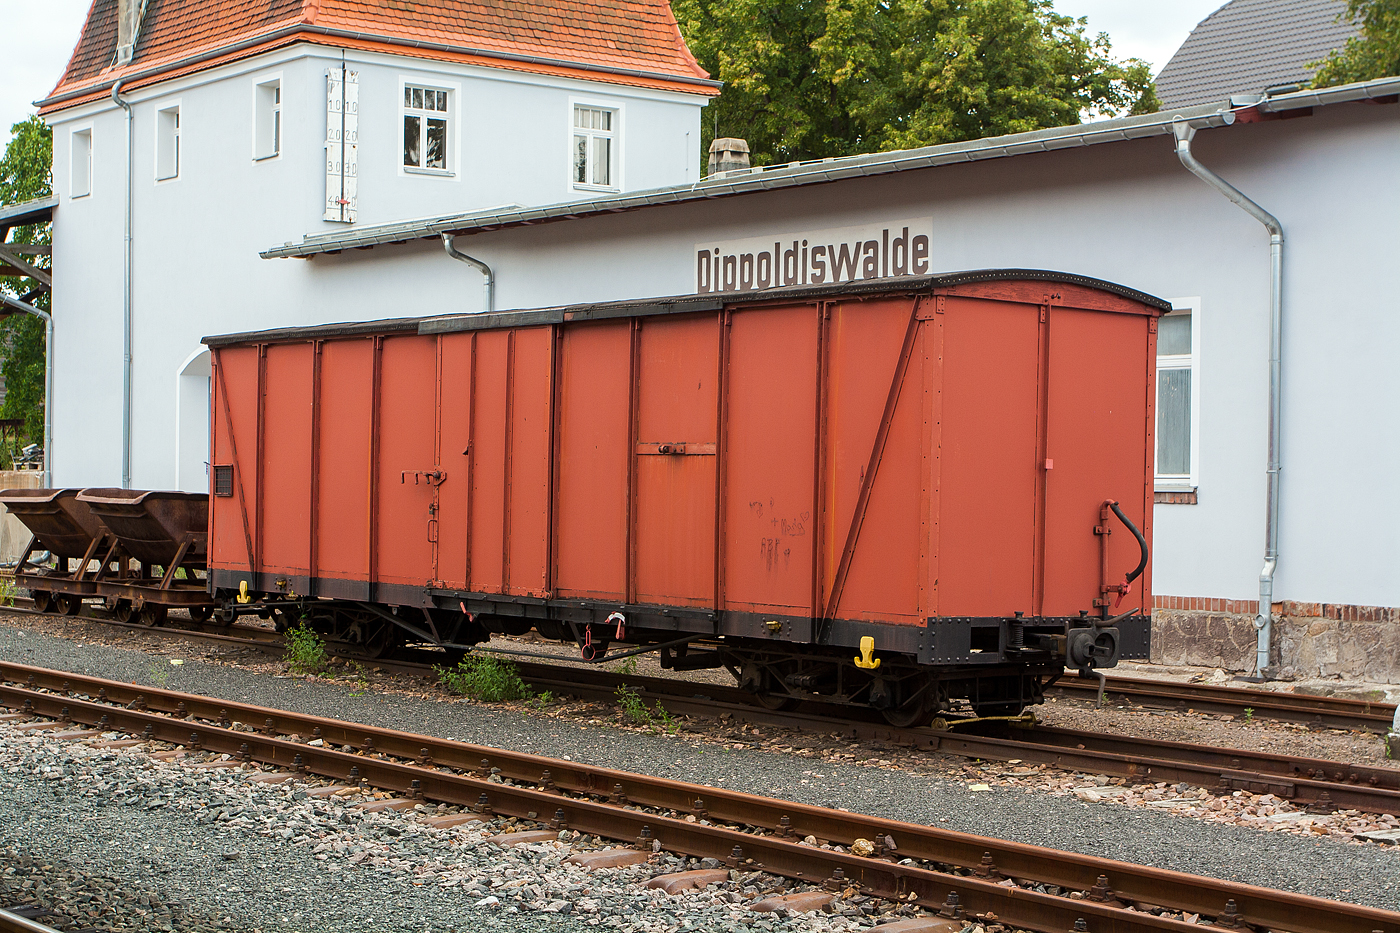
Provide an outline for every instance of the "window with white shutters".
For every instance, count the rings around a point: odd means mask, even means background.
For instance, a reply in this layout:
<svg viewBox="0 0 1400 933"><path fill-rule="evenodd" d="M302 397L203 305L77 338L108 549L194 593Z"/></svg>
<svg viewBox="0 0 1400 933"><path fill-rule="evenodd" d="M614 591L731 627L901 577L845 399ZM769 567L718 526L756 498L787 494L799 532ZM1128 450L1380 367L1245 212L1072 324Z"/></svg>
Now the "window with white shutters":
<svg viewBox="0 0 1400 933"><path fill-rule="evenodd" d="M1175 302L1175 309L1158 320L1156 410L1156 485L1159 490L1188 490L1197 487L1198 437L1198 391L1199 301L1191 299Z"/></svg>
<svg viewBox="0 0 1400 933"><path fill-rule="evenodd" d="M617 112L610 109L575 104L573 113L572 166L572 181L576 187L616 188L615 151Z"/></svg>
<svg viewBox="0 0 1400 933"><path fill-rule="evenodd" d="M405 169L449 173L449 122L450 91L418 85L404 85L403 90L402 117L403 123L403 165Z"/></svg>
<svg viewBox="0 0 1400 933"><path fill-rule="evenodd" d="M329 70L327 76L326 192L324 220L353 224L357 217L358 73L342 65Z"/></svg>

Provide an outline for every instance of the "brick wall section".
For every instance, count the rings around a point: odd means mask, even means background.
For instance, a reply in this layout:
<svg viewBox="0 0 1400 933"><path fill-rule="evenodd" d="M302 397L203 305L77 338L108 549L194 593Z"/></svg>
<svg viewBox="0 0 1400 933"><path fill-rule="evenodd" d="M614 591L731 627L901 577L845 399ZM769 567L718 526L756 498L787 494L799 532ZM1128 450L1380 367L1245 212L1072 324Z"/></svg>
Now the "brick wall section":
<svg viewBox="0 0 1400 933"><path fill-rule="evenodd" d="M1339 677L1400 684L1400 608L1292 601L1281 601L1273 605L1274 616L1271 664L1282 677ZM1253 672L1255 665L1257 600L1236 600L1202 597L1158 596L1154 598L1152 660L1159 663L1210 666L1232 671Z"/></svg>

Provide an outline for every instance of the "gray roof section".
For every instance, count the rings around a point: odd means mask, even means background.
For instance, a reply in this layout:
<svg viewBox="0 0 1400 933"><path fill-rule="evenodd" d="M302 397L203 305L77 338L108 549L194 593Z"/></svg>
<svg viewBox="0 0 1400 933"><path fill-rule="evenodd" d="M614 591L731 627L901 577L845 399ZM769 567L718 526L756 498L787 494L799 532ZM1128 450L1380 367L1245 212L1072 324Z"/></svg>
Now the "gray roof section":
<svg viewBox="0 0 1400 933"><path fill-rule="evenodd" d="M1272 86L1306 83L1315 71L1308 64L1323 59L1357 33L1357 26L1346 18L1346 0L1231 0L1200 23L1158 75L1155 86L1163 108L1184 107L1228 99L1232 94L1257 94Z"/></svg>
<svg viewBox="0 0 1400 933"><path fill-rule="evenodd" d="M731 172L722 177L712 176L694 184L626 193L596 199L514 209L494 209L379 225L304 237L301 243L288 243L260 253L263 258L308 258L316 255L438 237L442 234L468 233L683 203L925 168L1059 150L1171 134L1174 120L1182 119L1198 129L1231 125L1236 113L1223 104L1171 109L1160 113L900 151L870 154L744 173ZM1269 97L1243 109L1276 112L1354 101L1394 97L1400 90L1400 77Z"/></svg>
<svg viewBox="0 0 1400 933"><path fill-rule="evenodd" d="M10 205L0 206L0 229L51 221L54 208L60 203L57 196L32 200Z"/></svg>

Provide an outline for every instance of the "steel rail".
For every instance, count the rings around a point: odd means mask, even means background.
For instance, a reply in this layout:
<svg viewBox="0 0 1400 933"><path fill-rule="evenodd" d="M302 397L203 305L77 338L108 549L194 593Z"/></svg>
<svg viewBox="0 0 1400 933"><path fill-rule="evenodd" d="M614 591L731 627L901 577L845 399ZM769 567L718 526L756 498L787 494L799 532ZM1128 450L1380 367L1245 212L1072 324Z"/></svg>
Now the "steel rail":
<svg viewBox="0 0 1400 933"><path fill-rule="evenodd" d="M604 669L519 663L522 679L536 687L611 700L621 685L636 687L641 697L663 703L670 712L713 719L725 715L751 723L845 736L865 741L884 742L978 760L999 761L1019 760L1065 770L1105 774L1142 782L1187 783L1225 793L1236 790L1271 794L1326 812L1345 808L1375 813L1400 813L1400 770L1351 763L1041 726L1014 731L995 723L976 724L977 732L940 732L925 728L896 728L846 709L842 719L832 719L829 712L774 712L751 706L751 698L737 687L622 674ZM187 629L167 629L103 620L109 624L177 637L242 644L271 651L282 645L279 635L246 639ZM431 664L374 658L367 662L386 670L411 674L429 674Z"/></svg>
<svg viewBox="0 0 1400 933"><path fill-rule="evenodd" d="M1397 708L1395 703L1348 698L1318 696L1212 685L1179 683L1119 677L1109 677L1105 697L1126 703L1179 710L1192 709L1209 712L1241 715L1248 708L1256 718L1302 723L1319 727L1387 731ZM1064 678L1049 690L1062 696L1087 697L1097 692L1097 684Z"/></svg>
<svg viewBox="0 0 1400 933"><path fill-rule="evenodd" d="M27 918L15 912L13 907L6 909L0 907L0 933L61 933L57 929Z"/></svg>
<svg viewBox="0 0 1400 933"><path fill-rule="evenodd" d="M1085 892L1094 904L1136 903L1216 917L1234 900L1237 913L1250 923L1295 933L1400 933L1400 914L933 828L492 748L21 665L0 661L0 703L35 713L233 754L246 750L259 761L302 768L338 779L351 778L351 766L374 785L401 791L416 786L428 798L470 806L485 792L495 811L523 817L563 809L569 827L611 838L635 839L644 823L665 848L703 857L728 858L735 844L767 870L808 881L821 881L838 867L878 895L907 898L911 890L929 907L946 903L948 890L957 890L968 911L994 910L1003 921L1052 930L1070 929L1082 912L1061 927L1037 925L1064 922L1060 914L1009 913L1027 891L997 883L1008 877ZM894 836L899 856L969 870L975 875L966 879L792 843L806 833L847 846L857 838ZM604 819L598 805L560 796L560 791L610 797L620 803L778 831L783 837L758 837L720 827L720 837L691 838L699 824L629 809ZM1115 923L1090 925L1090 931L1186 929L1187 925L1165 918L1151 918L1148 926L1123 926L1118 912L1098 915ZM243 732L205 722L229 723L231 717L262 725L263 733ZM492 768L514 781L538 785L538 791L483 780ZM294 733L303 740L314 735L327 744L317 747L277 737ZM413 766L385 761L379 754L415 761ZM1074 912L1090 902L1058 900ZM445 774L441 768L471 771L475 775ZM808 856L818 859L822 869L814 875ZM1008 890L1022 894L1003 901Z"/></svg>

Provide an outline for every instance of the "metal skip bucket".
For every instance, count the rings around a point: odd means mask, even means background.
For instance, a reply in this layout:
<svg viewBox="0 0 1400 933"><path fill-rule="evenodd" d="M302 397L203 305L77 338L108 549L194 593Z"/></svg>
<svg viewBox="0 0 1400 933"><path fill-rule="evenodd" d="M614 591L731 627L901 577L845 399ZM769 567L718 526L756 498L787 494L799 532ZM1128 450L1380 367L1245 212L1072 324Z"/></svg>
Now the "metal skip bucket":
<svg viewBox="0 0 1400 933"><path fill-rule="evenodd" d="M127 555L147 565L158 565L168 569L177 565L188 570L205 570L207 560L208 494L173 491L148 491L111 488L83 489L76 497L119 540Z"/></svg>

